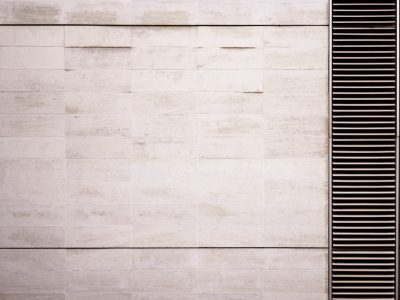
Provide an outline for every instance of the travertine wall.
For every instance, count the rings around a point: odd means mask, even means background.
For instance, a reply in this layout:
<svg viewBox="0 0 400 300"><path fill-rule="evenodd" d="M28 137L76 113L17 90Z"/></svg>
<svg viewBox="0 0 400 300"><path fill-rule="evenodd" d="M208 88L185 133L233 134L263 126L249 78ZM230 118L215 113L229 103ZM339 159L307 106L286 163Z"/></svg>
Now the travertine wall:
<svg viewBox="0 0 400 300"><path fill-rule="evenodd" d="M0 1L0 54L0 248L0 299L15 300L93 300L169 300L182 299L213 300L327 300L327 177L328 53L327 2L322 0L304 1L117 1Z"/></svg>
<svg viewBox="0 0 400 300"><path fill-rule="evenodd" d="M328 25L328 0L67 0L0 0L0 24L84 24L113 25Z"/></svg>

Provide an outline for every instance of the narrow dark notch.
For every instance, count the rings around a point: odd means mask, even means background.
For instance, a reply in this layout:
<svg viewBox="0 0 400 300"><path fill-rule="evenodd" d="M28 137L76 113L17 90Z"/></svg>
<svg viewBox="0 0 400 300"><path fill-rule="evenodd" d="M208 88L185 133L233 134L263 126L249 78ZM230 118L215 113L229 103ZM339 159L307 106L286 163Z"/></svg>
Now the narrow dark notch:
<svg viewBox="0 0 400 300"><path fill-rule="evenodd" d="M397 299L396 276L396 241L397 235L396 212L397 208L396 193L397 182L396 169L397 104L396 99L396 43L397 37L396 28L397 0L331 0L331 7L331 174L331 197L330 290L331 299Z"/></svg>

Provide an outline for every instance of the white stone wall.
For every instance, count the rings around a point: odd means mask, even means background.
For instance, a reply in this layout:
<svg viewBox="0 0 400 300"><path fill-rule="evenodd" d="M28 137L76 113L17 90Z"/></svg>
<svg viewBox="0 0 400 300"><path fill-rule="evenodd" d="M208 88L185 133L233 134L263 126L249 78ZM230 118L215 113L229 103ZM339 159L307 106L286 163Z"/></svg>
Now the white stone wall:
<svg viewBox="0 0 400 300"><path fill-rule="evenodd" d="M7 24L67 24L132 25L328 25L328 0L67 0L0 0L0 23Z"/></svg>
<svg viewBox="0 0 400 300"><path fill-rule="evenodd" d="M328 50L327 3L321 0L295 1L121 1L0 1L0 47L0 300L176 300L327 300L327 197ZM186 25L184 26L141 26L148 25ZM202 24L231 26L196 26Z"/></svg>

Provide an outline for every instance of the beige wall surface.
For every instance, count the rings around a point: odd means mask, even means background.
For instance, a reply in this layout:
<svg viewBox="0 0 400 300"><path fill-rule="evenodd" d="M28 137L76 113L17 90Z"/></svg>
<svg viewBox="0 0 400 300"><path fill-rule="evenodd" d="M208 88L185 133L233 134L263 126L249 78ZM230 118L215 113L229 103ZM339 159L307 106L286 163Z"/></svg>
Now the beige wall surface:
<svg viewBox="0 0 400 300"><path fill-rule="evenodd" d="M240 1L61 1L0 1L0 24L0 30L0 299L9 300L114 300L254 300L327 300L327 212L328 34L326 1ZM201 24L260 25L266 26L191 26ZM148 25L184 24L189 26L141 26Z"/></svg>
<svg viewBox="0 0 400 300"><path fill-rule="evenodd" d="M267 25L328 25L328 0L66 0L0 0L0 23L5 24L73 24L126 25Z"/></svg>

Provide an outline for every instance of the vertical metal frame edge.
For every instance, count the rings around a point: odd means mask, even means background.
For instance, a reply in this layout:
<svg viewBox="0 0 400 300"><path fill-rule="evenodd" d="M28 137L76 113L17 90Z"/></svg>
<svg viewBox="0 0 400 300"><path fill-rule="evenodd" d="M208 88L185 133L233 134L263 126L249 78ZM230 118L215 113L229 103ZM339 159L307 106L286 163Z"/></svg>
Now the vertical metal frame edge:
<svg viewBox="0 0 400 300"><path fill-rule="evenodd" d="M332 12L333 0L329 0L329 22L328 47L329 51L328 60L328 70L329 74L328 79L328 119L329 127L328 132L328 148L329 146L328 155L328 194L329 192L328 199L328 251L328 298L332 300L332 235L332 25Z"/></svg>
<svg viewBox="0 0 400 300"><path fill-rule="evenodd" d="M400 1L396 0L396 18L395 22L396 28L396 51L395 55L396 65L395 64L396 70L396 92L396 129L396 162L395 166L396 182L396 196L395 194L396 202L396 207L395 211L396 219L396 231L395 246L396 244L395 253L395 299L399 300L399 248L400 250L399 243L399 119L400 121L399 114L399 5Z"/></svg>

